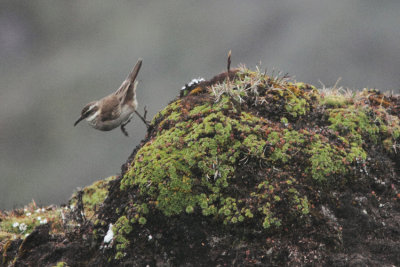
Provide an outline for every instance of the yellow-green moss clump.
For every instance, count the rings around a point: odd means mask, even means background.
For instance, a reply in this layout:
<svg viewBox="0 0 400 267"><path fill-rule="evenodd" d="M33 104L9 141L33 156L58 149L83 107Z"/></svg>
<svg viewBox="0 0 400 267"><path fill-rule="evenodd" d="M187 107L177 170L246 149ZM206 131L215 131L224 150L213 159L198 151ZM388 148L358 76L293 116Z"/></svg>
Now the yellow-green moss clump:
<svg viewBox="0 0 400 267"><path fill-rule="evenodd" d="M99 209L108 194L108 190L109 182L117 178L115 176L111 176L103 180L99 180L90 185L83 188L82 200L83 204L84 211L87 218L91 218L95 215L95 211ZM77 208L77 204L78 200L77 197L77 193L74 193L69 202L71 208Z"/></svg>
<svg viewBox="0 0 400 267"><path fill-rule="evenodd" d="M129 244L129 235L134 224L145 224L149 210L157 209L167 216L198 212L228 225L246 222L267 231L301 222L307 223L312 205L308 188L336 188L353 181L367 171L366 160L370 147L383 146L391 153L393 144L400 141L399 118L389 114L385 109L362 105L366 98L362 93L349 97L338 93L325 98L315 87L302 83L291 82L286 77L272 77L242 68L234 78L205 86L200 85L191 92L186 92L184 97L176 100L156 115L152 122L153 131L148 142L139 149L121 181L121 191L137 190L138 194L127 206L114 226L118 251L117 258L122 257L122 252Z"/></svg>
<svg viewBox="0 0 400 267"><path fill-rule="evenodd" d="M68 266L66 262L58 262L57 264L52 267L68 267Z"/></svg>

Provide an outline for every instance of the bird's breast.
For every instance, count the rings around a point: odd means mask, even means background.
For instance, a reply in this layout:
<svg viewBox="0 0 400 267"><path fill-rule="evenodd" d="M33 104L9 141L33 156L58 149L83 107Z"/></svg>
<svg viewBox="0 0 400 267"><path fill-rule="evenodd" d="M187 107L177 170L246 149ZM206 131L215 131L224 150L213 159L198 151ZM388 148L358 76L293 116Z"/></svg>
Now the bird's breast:
<svg viewBox="0 0 400 267"><path fill-rule="evenodd" d="M135 109L132 107L126 105L121 108L121 111L120 116L115 119L111 120L101 121L99 120L92 124L91 125L93 128L104 131L109 131L120 126L122 124L129 120L132 116Z"/></svg>

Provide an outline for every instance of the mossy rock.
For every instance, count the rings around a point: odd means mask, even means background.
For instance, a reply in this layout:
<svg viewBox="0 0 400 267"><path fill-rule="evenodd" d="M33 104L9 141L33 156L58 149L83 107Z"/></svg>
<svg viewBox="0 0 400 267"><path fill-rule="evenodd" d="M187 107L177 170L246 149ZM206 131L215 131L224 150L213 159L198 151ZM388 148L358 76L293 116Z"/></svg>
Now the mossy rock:
<svg viewBox="0 0 400 267"><path fill-rule="evenodd" d="M144 225L156 210L168 217L189 214L205 216L228 227L244 225L255 232L276 233L289 227L304 228L313 220L312 209L319 201L321 192L340 190L369 176L368 156L378 150L392 157L396 148L392 145L399 143L399 117L380 106L364 105L372 93L360 93L349 96L340 94L330 95L335 101L321 95L315 87L307 84L294 82L285 77L271 77L260 72L241 69L229 74L229 78L219 75L210 82L204 82L187 89L183 96L172 102L154 117L146 142L135 153L120 183L121 194L131 195L114 228L117 243L118 258L122 257L122 251L129 246L129 236L135 225ZM332 104L339 98L341 103ZM374 91L376 96L381 93Z"/></svg>

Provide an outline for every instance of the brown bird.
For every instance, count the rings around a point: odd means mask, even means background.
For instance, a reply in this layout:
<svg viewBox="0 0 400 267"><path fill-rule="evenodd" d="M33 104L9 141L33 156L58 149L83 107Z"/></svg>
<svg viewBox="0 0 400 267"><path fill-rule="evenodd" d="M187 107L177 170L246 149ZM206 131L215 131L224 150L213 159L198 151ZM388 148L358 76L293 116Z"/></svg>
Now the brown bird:
<svg viewBox="0 0 400 267"><path fill-rule="evenodd" d="M97 101L90 102L84 107L78 120L74 124L75 127L81 120L86 119L89 125L96 129L103 131L109 131L119 126L121 127L121 131L127 136L129 136L124 127L131 121L134 112L142 119L148 127L146 120L136 111L138 105L136 97L136 93L137 81L135 81L142 64L142 60L140 58L131 72L121 85L117 91Z"/></svg>

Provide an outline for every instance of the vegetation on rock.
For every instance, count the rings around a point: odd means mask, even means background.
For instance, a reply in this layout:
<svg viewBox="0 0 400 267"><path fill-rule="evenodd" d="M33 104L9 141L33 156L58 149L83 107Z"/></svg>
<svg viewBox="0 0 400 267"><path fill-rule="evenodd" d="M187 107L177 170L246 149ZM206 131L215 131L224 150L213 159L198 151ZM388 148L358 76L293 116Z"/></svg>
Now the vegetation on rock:
<svg viewBox="0 0 400 267"><path fill-rule="evenodd" d="M360 228L369 233L374 230L376 239L387 235L388 225L393 226L398 215L400 178L400 97L369 90L355 93L336 88L319 90L308 84L295 82L283 75L267 75L259 70L253 71L243 68L221 74L208 81L193 84L182 91L181 95L156 115L152 121L145 140L136 148L123 168L121 176L96 183L75 194L69 203L76 211L67 211L75 226L66 229L64 219L52 224L53 228L58 225L63 230L50 232L61 240L62 232L75 232L69 242L83 242L78 246L88 254L79 263L102 265L127 263L180 265L185 263L252 264L342 264L338 251L344 255L353 248L350 227L368 218L371 223ZM8 241L7 245L0 248L3 254L3 263L23 261L23 257L11 258L7 252L16 252L28 246L11 240L19 240L24 238L12 225L16 219L6 215L1 222L0 242ZM54 264L73 265L74 261L54 256ZM400 262L394 251L386 262L396 264ZM357 236L361 249L370 246L368 242ZM391 242L400 242L400 234L391 234ZM377 208L392 214L378 217ZM387 226L377 226L379 220ZM343 265L350 263L343 258ZM19 223L27 218L21 217Z"/></svg>
<svg viewBox="0 0 400 267"><path fill-rule="evenodd" d="M149 215L148 210L160 210L166 217L185 213L197 213L211 217L226 224L243 224L257 232L261 227L267 233L295 225L299 227L311 221L310 209L319 203L319 190L329 191L342 189L349 184L365 177L368 171L366 162L368 154L379 147L394 153L394 147L383 145L383 141L391 144L399 142L399 118L379 108L365 104L372 95L381 95L374 91L365 91L349 97L339 93L324 97L315 87L302 83L293 83L285 77L272 77L242 68L236 74L234 78L207 87L197 86L183 98L177 99L156 115L152 123L154 129L145 145L138 150L121 182L121 191L134 191L138 193L134 198L130 199L115 227L117 234L117 249L128 247L130 231L120 230L129 228ZM243 170L247 170L249 175L243 176Z"/></svg>

